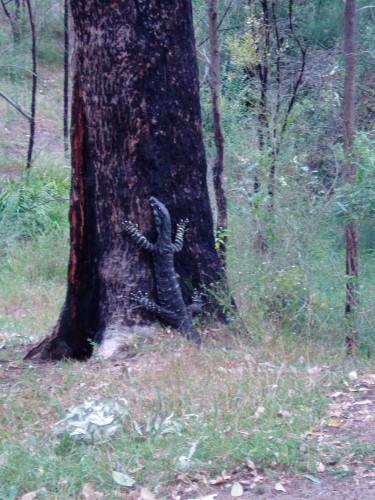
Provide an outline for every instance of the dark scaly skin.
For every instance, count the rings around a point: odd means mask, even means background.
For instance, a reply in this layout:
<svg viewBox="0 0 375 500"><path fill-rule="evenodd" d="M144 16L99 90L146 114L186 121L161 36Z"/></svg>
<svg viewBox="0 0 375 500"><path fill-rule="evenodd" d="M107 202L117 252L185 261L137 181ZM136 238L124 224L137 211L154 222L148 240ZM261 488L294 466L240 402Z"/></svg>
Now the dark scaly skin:
<svg viewBox="0 0 375 500"><path fill-rule="evenodd" d="M183 237L188 221L182 221L178 224L174 243L172 239L172 234L170 214L166 207L152 196L149 201L153 213L158 235L156 243L149 242L146 237L141 234L137 226L129 221L125 221L124 228L136 242L138 246L152 253L154 266L158 304L150 300L147 295L142 293L132 294L131 298L149 312L154 313L179 331L185 336L199 345L201 344L201 338L194 328L192 322L192 317L202 309L202 303L198 293L194 292L192 298L193 303L187 306L184 301L174 267L174 253L183 249Z"/></svg>

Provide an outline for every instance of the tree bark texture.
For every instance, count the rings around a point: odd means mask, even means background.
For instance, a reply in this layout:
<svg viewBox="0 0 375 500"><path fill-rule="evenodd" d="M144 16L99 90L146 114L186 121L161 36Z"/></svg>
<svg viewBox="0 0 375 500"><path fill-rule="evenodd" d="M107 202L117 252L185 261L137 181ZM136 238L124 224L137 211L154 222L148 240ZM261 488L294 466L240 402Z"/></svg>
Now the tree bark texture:
<svg viewBox="0 0 375 500"><path fill-rule="evenodd" d="M227 212L226 197L223 184L223 179L225 151L220 101L220 56L218 35L217 18L218 0L209 0L209 36L211 53L210 64L210 81L213 117L214 136L216 151L216 156L213 168L213 179L217 212L216 228L218 235L219 246L218 250L224 264L225 264L227 219Z"/></svg>
<svg viewBox="0 0 375 500"><path fill-rule="evenodd" d="M354 150L353 146L356 120L356 101L355 94L356 84L355 84L357 64L356 41L356 0L346 0L344 15L344 35L345 73L343 103L344 137L345 155L344 178L348 183L354 183L357 175L357 167L354 158ZM347 325L346 336L346 344L348 351L353 354L356 352L358 341L357 321L356 314L358 295L359 261L359 243L357 221L352 220L345 224L346 258L346 273L347 277L345 307L345 317Z"/></svg>
<svg viewBox="0 0 375 500"><path fill-rule="evenodd" d="M175 264L184 286L202 288L219 282L223 276L221 265L214 246L213 225L206 180L207 169L202 137L197 66L190 0L119 0L111 2L71 0L71 10L76 38L76 72L74 80L72 114L72 185L70 215L71 239L67 297L58 322L51 336L30 352L30 356L37 354L43 357L58 359L64 357L84 359L90 356L92 349L90 339L98 341L107 355L153 319L130 303L129 294L140 291L155 294L150 255L138 248L134 242L122 229L122 223L127 219L139 224L139 229L154 242L156 235L148 198L154 196L167 205L174 224L185 218L190 220L184 250L176 255Z"/></svg>

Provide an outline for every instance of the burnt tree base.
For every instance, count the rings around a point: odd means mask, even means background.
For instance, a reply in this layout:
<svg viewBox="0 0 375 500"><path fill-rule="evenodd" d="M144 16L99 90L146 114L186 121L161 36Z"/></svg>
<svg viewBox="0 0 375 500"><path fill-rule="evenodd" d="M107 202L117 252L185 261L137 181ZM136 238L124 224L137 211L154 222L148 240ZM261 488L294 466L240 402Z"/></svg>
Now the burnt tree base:
<svg viewBox="0 0 375 500"><path fill-rule="evenodd" d="M66 300L52 334L27 353L26 358L61 359L66 358L85 360L92 355L94 343L99 344L99 353L109 356L126 344L136 335L152 334L154 317L148 312L134 306L129 297L139 291L148 292L153 301L157 297L152 258L139 250L134 242L123 231L124 220L131 220L139 225L139 230L152 242L156 242L156 234L148 204L149 197L155 197L168 208L172 221L191 220L184 250L176 254L174 264L185 302L189 303L192 290L226 289L225 274L215 247L213 222L207 187L207 165L202 137L198 71L195 47L191 1L162 2L155 0L144 2L104 2L100 0L70 0L75 36L75 75L73 81L71 124L72 183L70 202L70 249ZM224 317L219 302L213 298L204 310L214 317Z"/></svg>

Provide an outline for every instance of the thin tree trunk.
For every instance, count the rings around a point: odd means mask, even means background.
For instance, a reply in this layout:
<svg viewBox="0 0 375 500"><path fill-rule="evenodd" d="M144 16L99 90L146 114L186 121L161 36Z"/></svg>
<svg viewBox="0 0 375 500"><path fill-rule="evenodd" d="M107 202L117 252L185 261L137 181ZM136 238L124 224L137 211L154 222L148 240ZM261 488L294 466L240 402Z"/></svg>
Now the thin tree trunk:
<svg viewBox="0 0 375 500"><path fill-rule="evenodd" d="M274 201L273 197L274 193L270 186L273 186L272 178L275 172L275 165L274 158L272 154L272 145L270 129L270 124L268 106L268 89L269 67L270 41L270 16L268 0L260 0L263 17L263 28L264 46L261 60L258 65L258 72L260 84L259 110L258 113L258 140L260 152L262 156L270 156L271 162L269 173L269 187L268 191L270 196L270 201L268 207L269 213L273 213L274 207ZM257 217L257 239L256 248L258 253L262 255L269 251L269 241L262 228L259 217ZM260 184L258 178L255 176L254 191L259 190Z"/></svg>
<svg viewBox="0 0 375 500"><path fill-rule="evenodd" d="M32 158L35 136L35 131L36 101L37 79L36 45L35 23L31 5L30 0L26 0L28 11L31 30L32 48L32 84L31 107L31 114L29 138L29 143L27 157L26 168L30 170L32 163Z"/></svg>
<svg viewBox="0 0 375 500"><path fill-rule="evenodd" d="M356 0L346 0L344 16L344 42L345 64L346 73L344 83L343 107L345 156L344 175L344 179L349 183L354 183L357 176L357 167L354 158L354 138L356 117L355 84L357 64L356 43ZM345 307L346 333L346 345L349 353L355 354L358 344L357 314L358 298L359 256L359 243L357 221L352 220L345 224L346 258L346 273L347 277Z"/></svg>
<svg viewBox="0 0 375 500"><path fill-rule="evenodd" d="M223 270L215 247L213 225L206 180L207 168L202 137L197 66L190 0L134 2L124 0L113 2L71 0L71 10L76 38L76 73L74 79L71 136L72 160L72 187L70 213L71 239L67 296L58 322L51 335L27 354L52 359L70 358L85 359L91 355L93 340L100 343L102 355L109 356L136 334L151 333L150 325L153 317L130 302L130 293L149 292L151 298L155 292L151 256L136 246L122 228L123 222L129 220L139 224L140 230L154 242L156 233L148 200L153 195L167 205L174 224L187 217L190 221L184 248L175 258L175 268L185 292L189 287L203 288L222 283ZM213 300L207 307L210 312L220 311L219 304Z"/></svg>
<svg viewBox="0 0 375 500"><path fill-rule="evenodd" d="M14 15L8 9L8 5L9 1L0 0L3 8L4 13L8 19L10 23L13 36L13 40L16 45L20 42L20 29L19 25L20 9L20 0L15 0Z"/></svg>
<svg viewBox="0 0 375 500"><path fill-rule="evenodd" d="M64 145L64 149L66 156L69 150L69 133L68 129L69 125L69 0L64 0L64 84L63 107L63 125Z"/></svg>
<svg viewBox="0 0 375 500"><path fill-rule="evenodd" d="M209 0L209 36L211 53L210 64L210 81L212 105L214 134L216 152L216 156L213 169L213 179L216 203L217 207L217 220L216 224L217 238L217 242L216 246L225 267L226 255L227 227L227 212L226 197L223 184L224 160L225 149L224 148L224 141L220 101L220 56L217 26L217 18L218 0Z"/></svg>

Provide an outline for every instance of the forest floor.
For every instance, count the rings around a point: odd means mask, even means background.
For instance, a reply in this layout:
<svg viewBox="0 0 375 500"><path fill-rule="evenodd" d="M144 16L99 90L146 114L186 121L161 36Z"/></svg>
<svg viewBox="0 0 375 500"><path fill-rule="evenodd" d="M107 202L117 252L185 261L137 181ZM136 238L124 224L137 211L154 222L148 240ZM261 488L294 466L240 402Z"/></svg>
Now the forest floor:
<svg viewBox="0 0 375 500"><path fill-rule="evenodd" d="M222 500L238 497L245 498L259 497L266 499L276 498L293 499L317 498L328 499L364 500L375 498L375 373L351 371L340 386L328 382L328 373L335 372L333 367L317 365L306 369L311 384L319 384L326 393L327 402L321 423L309 429L306 436L317 469L313 472L299 470L299 463L286 467L276 461L265 465L247 459L235 467L230 458L224 471L213 474L203 466L192 471L174 471L166 483L141 488L141 483L133 489L124 489L103 493L93 482L85 483L79 495L66 494L66 498L83 498L90 500L105 498L116 498L149 500L165 498L185 500L191 499ZM74 403L85 398L102 399L114 394L126 396L135 407L139 399L152 401L161 381L166 387L166 391L174 390L170 381L173 363L182 364L182 378L186 377L184 370L190 366L194 378L204 377L204 359L209 357L210 366L215 358L215 371L220 378L237 376L246 370L278 377L270 362L261 363L247 354L231 351L228 358L221 345L217 345L218 353L198 353L195 348L172 338L173 347L168 346L168 334L154 344L146 343L120 355L109 363L94 357L86 363L40 363L21 360L29 346L20 344L11 346L4 342L0 347L0 390L6 401L1 413L3 417L16 398L23 409L33 408L35 415L23 429L28 431L48 433L57 419L56 402L52 405L50 398L56 395L60 406L67 409ZM22 499L65 498L47 493L41 484L32 497L17 496ZM249 416L250 425L248 432L237 429L246 443L255 416ZM18 413L7 416L17 428L17 420L22 420L18 406ZM235 429L227 428L226 435L230 436ZM290 418L287 410L280 418ZM182 393L190 388L178 386ZM19 427L17 435L26 435ZM202 392L206 398L206 388L202 386ZM165 453L156 448L153 453ZM233 349L242 350L238 343ZM174 396L183 399L185 394Z"/></svg>

